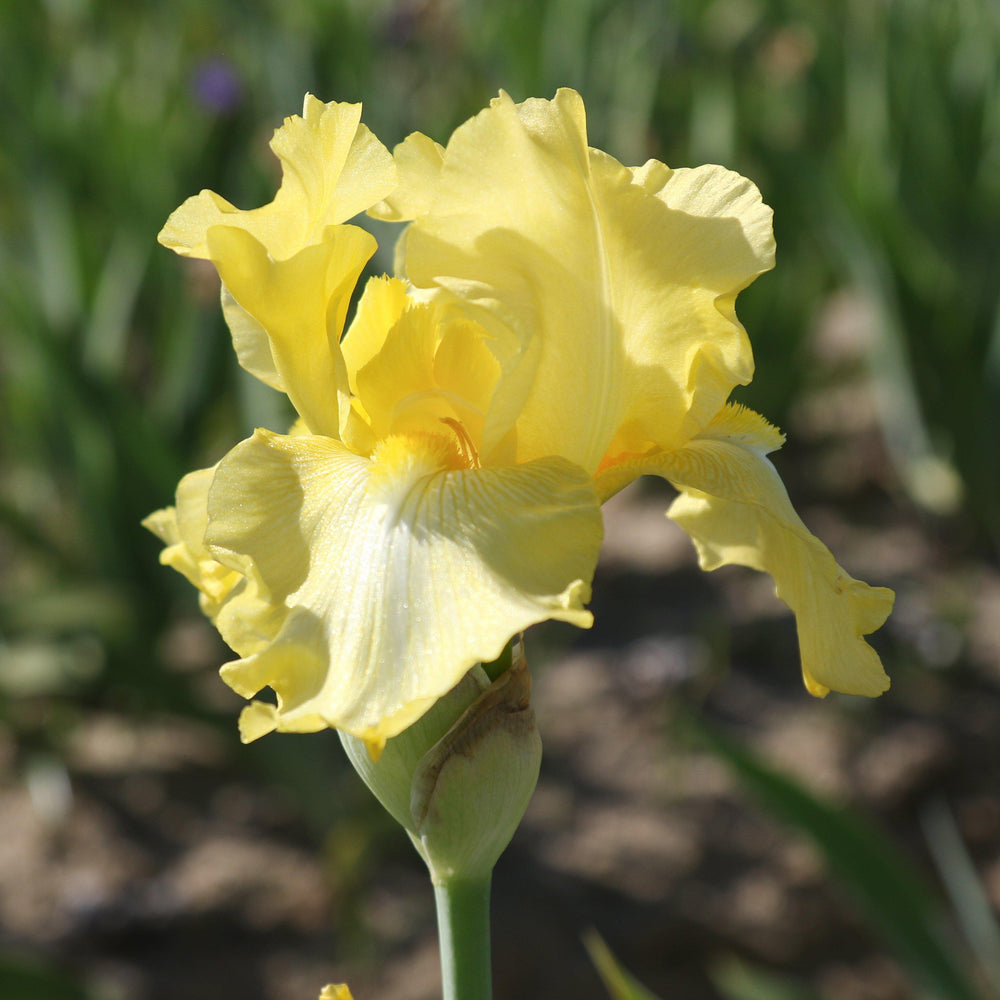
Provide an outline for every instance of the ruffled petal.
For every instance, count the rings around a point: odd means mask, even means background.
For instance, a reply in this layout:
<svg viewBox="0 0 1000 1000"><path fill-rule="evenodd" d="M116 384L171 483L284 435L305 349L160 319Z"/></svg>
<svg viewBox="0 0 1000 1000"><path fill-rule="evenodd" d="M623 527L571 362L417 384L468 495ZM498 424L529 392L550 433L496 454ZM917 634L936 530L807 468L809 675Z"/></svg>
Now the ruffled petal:
<svg viewBox="0 0 1000 1000"><path fill-rule="evenodd" d="M199 591L199 602L202 612L213 622L228 645L242 656L250 656L269 643L280 628L281 620L249 559L229 555L225 563L218 561L204 542L208 523L208 496L216 471L216 466L185 475L177 487L176 505L150 514L142 523L166 544L159 561L182 573Z"/></svg>
<svg viewBox="0 0 1000 1000"><path fill-rule="evenodd" d="M583 609L601 538L600 512L588 476L563 459L547 459L516 468L454 469L456 451L447 437L395 437L380 443L372 462L353 454L338 442L322 437L283 437L260 430L221 461L210 492L207 544L221 563L252 566L282 625L266 648L222 668L225 681L248 697L267 684L278 694L278 706L252 707L243 733L250 737L271 729L315 728L320 722L349 732L376 746L405 729L476 662L495 660L510 637L533 623L552 618L588 627L592 616Z"/></svg>
<svg viewBox="0 0 1000 1000"><path fill-rule="evenodd" d="M188 257L213 258L208 231L219 226L242 230L262 246L273 261L286 261L307 247L328 241L327 228L346 221L382 199L395 186L396 170L390 154L360 121L361 104L326 104L307 94L302 117L291 115L275 133L270 146L282 163L282 184L272 203L249 211L239 210L214 192L204 191L188 200L171 215L158 237L161 243ZM288 391L281 369L272 352L273 345L258 316L251 315L223 283L222 306L241 366L279 391ZM330 432L324 420L313 429Z"/></svg>
<svg viewBox="0 0 1000 1000"><path fill-rule="evenodd" d="M629 171L632 184L609 195L609 254L627 262L634 244L644 248L642 263L634 271L644 271L645 283L635 287L623 280L623 310L629 362L629 390L632 401L621 423L664 449L675 448L710 424L736 386L750 382L754 369L750 343L734 311L737 294L774 265L773 214L751 181L718 165L671 170L657 161L650 161L643 167ZM598 161L606 160L603 170L609 177L618 165L597 151L592 151L592 168L599 176ZM651 210L647 198L656 199L655 210ZM631 278L627 265L621 270ZM635 196L640 188L646 197Z"/></svg>
<svg viewBox="0 0 1000 1000"><path fill-rule="evenodd" d="M732 308L736 293L773 262L770 214L751 183L719 167L674 172L655 162L630 171L605 154L588 149L583 105L578 93L562 89L552 101L531 100L516 106L505 93L453 134L439 171L410 172L393 198L423 211L409 227L405 244L406 275L417 286L460 299L490 335L505 378L486 423L485 444L488 449L516 419L519 460L560 453L592 473L624 425L632 439L673 449L698 432L719 409L734 385L750 380L753 356Z"/></svg>
<svg viewBox="0 0 1000 1000"><path fill-rule="evenodd" d="M667 513L693 537L703 569L710 570L724 564L739 564L769 573L775 581L776 593L796 614L803 677L807 688L813 695L824 696L831 690L875 697L890 687L878 656L862 637L881 627L891 610L895 596L890 589L871 587L848 576L821 542L810 533L792 507L777 472L765 455L780 444L780 434L760 416L740 407L726 407L702 435L676 451L653 453L608 470L597 481L599 492L606 495L610 483L647 473L663 476L681 491Z"/></svg>
<svg viewBox="0 0 1000 1000"><path fill-rule="evenodd" d="M160 555L161 564L169 566L180 573L199 590L199 601L203 613L214 621L224 603L243 578L241 573L218 562L205 546L204 538L208 520L207 509L208 491L215 473L215 467L191 472L182 478L176 492L175 506L154 512L141 523L166 545Z"/></svg>
<svg viewBox="0 0 1000 1000"><path fill-rule="evenodd" d="M241 340L247 353L253 344L254 367L263 372L267 369L263 346L254 341L254 328L266 333L274 376L264 380L283 389L311 431L337 437L350 405L347 375L339 344L349 302L359 275L376 248L374 237L355 226L329 226L320 242L306 247L287 259L276 261L253 235L239 228L213 227L207 235L207 251L232 299L248 318L233 330L239 352Z"/></svg>
<svg viewBox="0 0 1000 1000"><path fill-rule="evenodd" d="M204 258L210 256L206 238L209 229L218 225L241 228L255 237L274 259L284 259L322 238L325 227L344 222L383 199L395 187L396 175L391 155L360 121L361 104L324 103L307 94L302 117L290 115L275 133L270 145L282 164L282 184L274 200L268 205L248 211L238 210L218 194L206 190L184 202L170 217L158 237L161 243L182 255Z"/></svg>
<svg viewBox="0 0 1000 1000"><path fill-rule="evenodd" d="M409 221L425 213L430 206L430 200L443 164L445 148L420 132L414 132L394 148L393 155L399 184L392 194L379 204L369 209L368 215L388 222Z"/></svg>

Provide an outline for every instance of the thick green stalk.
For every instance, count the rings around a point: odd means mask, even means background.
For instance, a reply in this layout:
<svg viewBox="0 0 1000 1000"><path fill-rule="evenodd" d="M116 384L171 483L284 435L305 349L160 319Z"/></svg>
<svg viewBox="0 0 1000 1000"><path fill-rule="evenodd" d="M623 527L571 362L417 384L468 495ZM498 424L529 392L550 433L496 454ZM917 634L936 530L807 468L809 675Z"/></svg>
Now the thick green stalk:
<svg viewBox="0 0 1000 1000"><path fill-rule="evenodd" d="M484 879L470 880L455 879L435 886L443 985L443 1000L492 1000L492 982L490 935L490 876Z"/></svg>

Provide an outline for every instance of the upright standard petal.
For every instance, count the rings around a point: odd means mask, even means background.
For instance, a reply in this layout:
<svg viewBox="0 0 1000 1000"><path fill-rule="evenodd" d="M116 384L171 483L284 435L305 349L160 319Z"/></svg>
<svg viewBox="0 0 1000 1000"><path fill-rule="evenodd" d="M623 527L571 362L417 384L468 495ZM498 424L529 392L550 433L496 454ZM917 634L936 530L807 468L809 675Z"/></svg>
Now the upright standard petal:
<svg viewBox="0 0 1000 1000"><path fill-rule="evenodd" d="M390 330L406 309L415 303L408 295L406 283L400 279L383 276L369 279L358 302L355 314L341 343L341 349L345 360L351 391L357 393L357 373L380 352Z"/></svg>
<svg viewBox="0 0 1000 1000"><path fill-rule="evenodd" d="M350 405L347 374L339 344L350 299L363 267L377 247L371 235L354 226L329 226L322 240L283 260L274 260L263 245L245 230L220 226L209 230L206 242L208 252L229 293L242 311L266 336L276 378L269 383L284 390L311 432L337 437Z"/></svg>
<svg viewBox="0 0 1000 1000"><path fill-rule="evenodd" d="M239 567L251 563L282 624L267 647L223 668L223 679L247 698L268 685L278 694L277 708L256 702L242 724L246 739L272 729L299 730L333 726L360 737L376 748L414 721L476 662L495 660L510 637L535 622L553 618L588 627L592 616L583 609L601 538L601 517L589 477L563 459L545 459L517 467L482 469L456 468L462 457L446 436L394 436L381 442L371 461L324 437L283 437L260 431L222 460L210 491L207 543L218 560Z"/></svg>
<svg viewBox="0 0 1000 1000"><path fill-rule="evenodd" d="M158 237L160 242L183 256L214 259L208 236L209 230L220 226L243 231L263 248L273 261L286 261L308 247L329 241L328 228L345 222L383 199L396 185L396 170L390 154L360 121L361 104L323 103L307 94L302 117L291 115L275 133L270 146L282 163L282 184L273 201L263 207L246 211L235 208L221 196L206 190L184 202L170 217ZM248 313L227 287L223 277L222 307L241 366L278 391L289 391L272 351L273 345L259 318Z"/></svg>
<svg viewBox="0 0 1000 1000"><path fill-rule="evenodd" d="M290 115L275 133L270 145L282 164L282 184L272 203L253 210L239 210L216 193L206 190L184 202L170 217L158 237L160 242L183 256L208 258L207 230L218 225L241 228L255 237L275 260L287 259L305 246L319 241L328 226L345 222L383 199L396 185L394 162L386 149L360 121L361 104L324 103L307 94L302 117Z"/></svg>
<svg viewBox="0 0 1000 1000"><path fill-rule="evenodd" d="M443 162L445 150L442 146L421 133L414 132L394 148L393 155L399 181L398 187L382 202L369 209L368 215L388 222L408 221L424 214L430 208L430 202Z"/></svg>
<svg viewBox="0 0 1000 1000"><path fill-rule="evenodd" d="M604 153L588 149L583 105L578 93L561 89L553 101L531 100L517 106L504 93L487 109L456 130L446 148L440 170L408 171L392 203L424 210L411 224L405 240L405 273L416 286L460 299L494 338L493 347L504 369L504 384L487 421L487 448L517 419L519 460L560 453L593 473L614 441L622 452L640 441L675 448L699 431L721 407L732 388L751 379L753 356L733 309L736 293L774 262L769 212L751 183L719 167L673 172L657 162L631 171Z"/></svg>
<svg viewBox="0 0 1000 1000"><path fill-rule="evenodd" d="M724 564L739 564L769 573L775 581L776 593L796 615L803 680L811 694L824 697L830 690L875 697L889 688L889 682L877 654L862 638L880 627L889 615L895 597L890 589L874 588L849 576L795 513L775 468L765 456L781 444L781 435L760 416L741 407L727 406L703 434L675 451L657 452L606 470L597 480L599 494L607 496L626 481L646 472L663 476L681 491L667 513L690 534L695 543L702 569L710 570Z"/></svg>
<svg viewBox="0 0 1000 1000"><path fill-rule="evenodd" d="M401 314L386 335L381 350L356 373L357 399L369 417L371 428L377 438L403 433L442 433L442 422L450 424L474 452L474 464L478 464L484 421L500 372L498 363L484 342L482 330L474 323L457 319L444 321L436 304L416 303Z"/></svg>

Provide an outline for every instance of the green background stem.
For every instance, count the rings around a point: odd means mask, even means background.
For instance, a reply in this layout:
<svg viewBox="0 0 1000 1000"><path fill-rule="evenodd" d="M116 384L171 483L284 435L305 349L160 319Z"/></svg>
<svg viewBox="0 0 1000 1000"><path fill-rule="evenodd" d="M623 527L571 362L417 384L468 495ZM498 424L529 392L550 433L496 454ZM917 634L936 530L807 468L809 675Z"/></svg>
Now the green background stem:
<svg viewBox="0 0 1000 1000"><path fill-rule="evenodd" d="M492 1000L492 982L490 932L490 877L480 880L452 880L435 886L442 972L443 1000Z"/></svg>

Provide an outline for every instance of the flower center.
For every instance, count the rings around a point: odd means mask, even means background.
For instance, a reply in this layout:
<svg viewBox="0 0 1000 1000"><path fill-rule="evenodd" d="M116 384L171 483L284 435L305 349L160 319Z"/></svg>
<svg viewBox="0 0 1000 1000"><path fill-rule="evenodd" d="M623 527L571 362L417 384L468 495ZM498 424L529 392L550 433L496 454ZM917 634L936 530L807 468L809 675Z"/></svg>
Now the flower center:
<svg viewBox="0 0 1000 1000"><path fill-rule="evenodd" d="M353 380L357 390L352 403L352 425L344 426L343 437L360 454L372 455L382 441L390 437L412 438L439 437L455 455L454 462L462 468L479 468L482 464L484 426L501 369L486 343L483 330L473 322L442 319L440 310L435 306L420 304L408 307L387 331L381 349L358 370Z"/></svg>

